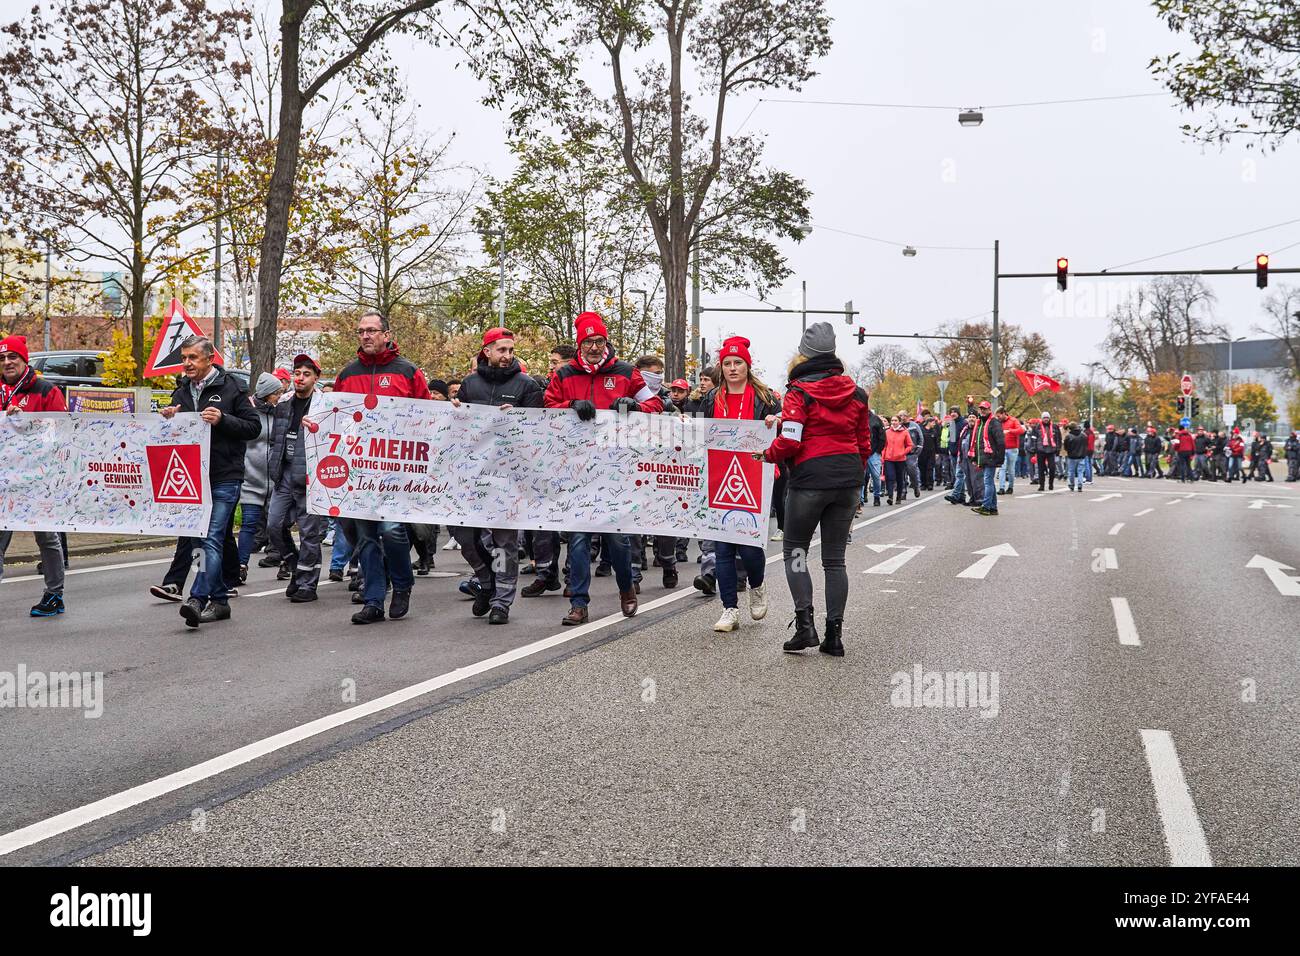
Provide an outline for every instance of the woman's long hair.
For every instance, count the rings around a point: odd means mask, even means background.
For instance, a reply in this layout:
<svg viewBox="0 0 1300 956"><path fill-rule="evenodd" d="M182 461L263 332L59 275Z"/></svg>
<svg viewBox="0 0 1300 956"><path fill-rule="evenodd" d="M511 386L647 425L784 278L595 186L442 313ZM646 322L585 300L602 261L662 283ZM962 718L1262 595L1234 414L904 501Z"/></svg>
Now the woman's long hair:
<svg viewBox="0 0 1300 956"><path fill-rule="evenodd" d="M755 375L751 366L746 363L747 383L754 391L763 406L770 406L775 404L773 394L770 388ZM714 368L718 372L717 385L719 399L724 392L727 384L720 365Z"/></svg>

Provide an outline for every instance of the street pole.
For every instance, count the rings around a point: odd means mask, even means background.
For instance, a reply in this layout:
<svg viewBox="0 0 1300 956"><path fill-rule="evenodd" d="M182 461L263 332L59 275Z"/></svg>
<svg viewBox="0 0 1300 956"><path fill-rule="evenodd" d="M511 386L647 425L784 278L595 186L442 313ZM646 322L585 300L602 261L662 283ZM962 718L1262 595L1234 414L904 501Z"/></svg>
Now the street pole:
<svg viewBox="0 0 1300 956"><path fill-rule="evenodd" d="M505 243L506 231L503 225L499 231L499 267L500 271L499 288L499 326L505 328L506 301L505 280Z"/></svg>
<svg viewBox="0 0 1300 956"><path fill-rule="evenodd" d="M999 349L1000 338L999 321L999 240L995 240L993 249L994 261L994 282L992 320L992 362L991 375L992 381L991 388L997 388L997 383L999 379L999 366L1000 362Z"/></svg>
<svg viewBox="0 0 1300 956"><path fill-rule="evenodd" d="M222 242L221 190L222 186L222 151L218 148L216 160L216 175L218 191L214 261L213 342L220 354L223 350L221 323Z"/></svg>
<svg viewBox="0 0 1300 956"><path fill-rule="evenodd" d="M1229 375L1227 389L1227 404L1232 404L1232 391L1231 393L1232 383L1233 361L1232 357L1233 341L1230 339L1228 343L1229 347L1228 358L1228 373Z"/></svg>
<svg viewBox="0 0 1300 956"><path fill-rule="evenodd" d="M692 355L698 379L702 357L700 334L700 279L699 254L698 247L693 250L692 271L692 304L691 308L692 318L691 330L692 348Z"/></svg>
<svg viewBox="0 0 1300 956"><path fill-rule="evenodd" d="M807 316L806 280L801 280L801 332L806 332L807 326L806 320Z"/></svg>
<svg viewBox="0 0 1300 956"><path fill-rule="evenodd" d="M47 237L46 276L44 307L44 350L49 352L52 348L51 327L50 313L52 272L51 262L52 254L50 241Z"/></svg>

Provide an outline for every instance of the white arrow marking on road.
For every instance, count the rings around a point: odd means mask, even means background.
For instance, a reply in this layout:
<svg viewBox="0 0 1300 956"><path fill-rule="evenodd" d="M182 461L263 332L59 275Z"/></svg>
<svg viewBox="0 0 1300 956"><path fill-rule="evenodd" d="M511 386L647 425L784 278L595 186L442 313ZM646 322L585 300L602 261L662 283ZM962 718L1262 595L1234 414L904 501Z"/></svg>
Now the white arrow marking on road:
<svg viewBox="0 0 1300 956"><path fill-rule="evenodd" d="M899 547L901 542L906 539L901 538L893 542L885 544L865 544L866 547L876 553L880 553L891 548Z"/></svg>
<svg viewBox="0 0 1300 956"><path fill-rule="evenodd" d="M1283 504L1271 504L1262 499L1254 499L1248 507L1249 510L1259 510L1266 507L1281 508L1291 508L1291 505Z"/></svg>
<svg viewBox="0 0 1300 956"><path fill-rule="evenodd" d="M868 574L891 574L899 570L919 552L925 546L910 546L901 550L900 553L862 572Z"/></svg>
<svg viewBox="0 0 1300 956"><path fill-rule="evenodd" d="M1119 641L1123 646L1141 646L1141 644L1133 617L1127 599L1121 598L1111 598L1112 607L1117 629Z"/></svg>
<svg viewBox="0 0 1300 956"><path fill-rule="evenodd" d="M1183 499L1172 499L1174 500L1167 501L1165 505L1174 505L1180 503Z"/></svg>
<svg viewBox="0 0 1300 956"><path fill-rule="evenodd" d="M1171 736L1166 730L1144 730L1140 732L1172 866L1213 866L1203 830L1185 780Z"/></svg>
<svg viewBox="0 0 1300 956"><path fill-rule="evenodd" d="M1117 493L1112 493L1091 499L1091 501L1098 502L1114 498L1121 498L1123 494Z"/></svg>
<svg viewBox="0 0 1300 956"><path fill-rule="evenodd" d="M1109 530L1108 535L1113 536L1117 535L1120 530L1124 527L1124 523L1122 522L1116 524Z"/></svg>
<svg viewBox="0 0 1300 956"><path fill-rule="evenodd" d="M1007 556L1020 556L1008 542L999 545L971 553L985 556L958 574L957 578L985 579L1000 557Z"/></svg>
<svg viewBox="0 0 1300 956"><path fill-rule="evenodd" d="M1257 554L1247 563L1246 568L1258 568L1264 570L1269 579L1283 596L1300 596L1300 578L1292 577L1284 573L1295 568Z"/></svg>

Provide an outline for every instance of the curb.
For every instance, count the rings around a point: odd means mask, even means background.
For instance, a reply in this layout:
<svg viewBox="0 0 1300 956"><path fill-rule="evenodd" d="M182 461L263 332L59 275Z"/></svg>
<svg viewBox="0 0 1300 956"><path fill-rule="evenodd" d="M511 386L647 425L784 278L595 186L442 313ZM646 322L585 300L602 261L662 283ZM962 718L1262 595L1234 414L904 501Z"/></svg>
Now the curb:
<svg viewBox="0 0 1300 956"><path fill-rule="evenodd" d="M92 545L70 546L68 553L69 558L90 556L149 549L167 545L173 547L176 539L172 537L140 536L140 537L117 542ZM30 554L7 554L5 560L6 565L36 564L41 560L38 552Z"/></svg>

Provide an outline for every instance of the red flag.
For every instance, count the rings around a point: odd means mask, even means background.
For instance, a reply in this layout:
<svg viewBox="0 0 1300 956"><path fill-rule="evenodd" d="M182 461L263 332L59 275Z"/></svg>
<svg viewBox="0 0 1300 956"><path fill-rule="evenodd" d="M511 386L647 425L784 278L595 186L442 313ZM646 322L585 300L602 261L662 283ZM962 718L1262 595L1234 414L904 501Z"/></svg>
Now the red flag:
<svg viewBox="0 0 1300 956"><path fill-rule="evenodd" d="M1060 383L1049 377L1036 373L1029 373L1019 370L1013 370L1021 384L1028 394L1032 396L1045 389L1049 389L1055 392L1059 392L1061 387Z"/></svg>

